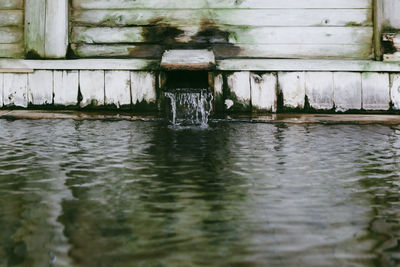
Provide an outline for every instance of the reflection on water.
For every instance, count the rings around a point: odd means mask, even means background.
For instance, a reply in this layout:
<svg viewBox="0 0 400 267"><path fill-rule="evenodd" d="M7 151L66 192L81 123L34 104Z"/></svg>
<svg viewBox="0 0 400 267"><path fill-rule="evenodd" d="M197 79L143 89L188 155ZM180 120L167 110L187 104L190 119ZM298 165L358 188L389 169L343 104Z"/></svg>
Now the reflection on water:
<svg viewBox="0 0 400 267"><path fill-rule="evenodd" d="M233 123L219 123L204 129L174 129L157 122L45 121L10 121L0 120L0 266L96 266L229 265L346 266L367 265L398 266L400 262L400 129L377 125L363 126L286 125Z"/></svg>

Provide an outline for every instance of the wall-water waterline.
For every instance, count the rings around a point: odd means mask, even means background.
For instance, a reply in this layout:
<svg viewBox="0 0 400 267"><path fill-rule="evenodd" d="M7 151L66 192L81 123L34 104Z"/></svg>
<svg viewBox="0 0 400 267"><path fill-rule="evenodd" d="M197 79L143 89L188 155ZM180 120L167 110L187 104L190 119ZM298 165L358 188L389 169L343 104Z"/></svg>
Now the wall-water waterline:
<svg viewBox="0 0 400 267"><path fill-rule="evenodd" d="M212 111L212 107L213 95L206 89L179 88L171 92L165 92L164 94L167 101L167 114L169 122L173 125L185 126L188 125L194 125L207 126L209 117Z"/></svg>

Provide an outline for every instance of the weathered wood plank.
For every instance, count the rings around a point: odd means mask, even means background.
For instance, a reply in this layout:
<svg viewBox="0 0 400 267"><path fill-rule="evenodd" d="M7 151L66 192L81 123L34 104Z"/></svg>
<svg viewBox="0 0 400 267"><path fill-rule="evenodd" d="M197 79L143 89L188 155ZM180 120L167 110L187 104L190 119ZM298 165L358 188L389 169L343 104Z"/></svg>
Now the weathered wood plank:
<svg viewBox="0 0 400 267"><path fill-rule="evenodd" d="M224 71L237 71L241 70L252 71L250 70L259 71L339 71L362 72L400 72L400 63L396 62L382 62L371 60L358 60L314 59L226 59L222 60L217 60L217 69ZM0 65L1 67L1 60Z"/></svg>
<svg viewBox="0 0 400 267"><path fill-rule="evenodd" d="M105 105L115 105L118 109L125 105L131 105L131 92L130 71L105 71Z"/></svg>
<svg viewBox="0 0 400 267"><path fill-rule="evenodd" d="M23 21L24 13L22 10L0 10L0 27L11 26L21 26L23 25Z"/></svg>
<svg viewBox="0 0 400 267"><path fill-rule="evenodd" d="M27 8L25 14L25 39L26 53L29 58L45 58L45 24L46 0L26 0L26 4Z"/></svg>
<svg viewBox="0 0 400 267"><path fill-rule="evenodd" d="M148 105L153 104L155 105L157 100L156 85L156 79L155 75L149 72L131 72L131 87L132 103L133 105L144 104Z"/></svg>
<svg viewBox="0 0 400 267"><path fill-rule="evenodd" d="M24 5L24 0L0 0L0 9L23 9Z"/></svg>
<svg viewBox="0 0 400 267"><path fill-rule="evenodd" d="M3 100L4 106L9 106L26 107L28 106L27 87L27 74L16 74L4 73L3 90Z"/></svg>
<svg viewBox="0 0 400 267"><path fill-rule="evenodd" d="M0 108L3 107L3 92L4 78L4 74L2 73L0 73Z"/></svg>
<svg viewBox="0 0 400 267"><path fill-rule="evenodd" d="M227 84L229 89L229 93L225 100L226 109L231 112L242 111L249 111L251 108L251 97L250 76L250 72L235 72L227 77Z"/></svg>
<svg viewBox="0 0 400 267"><path fill-rule="evenodd" d="M279 89L283 95L283 103L285 107L290 108L298 108L303 109L305 102L305 72L278 72L278 79Z"/></svg>
<svg viewBox="0 0 400 267"><path fill-rule="evenodd" d="M68 42L68 0L47 0L46 5L46 9L45 46L45 50L46 58L65 58L67 52Z"/></svg>
<svg viewBox="0 0 400 267"><path fill-rule="evenodd" d="M391 74L390 77L390 89L391 101L393 105L393 109L396 110L400 110L400 74Z"/></svg>
<svg viewBox="0 0 400 267"><path fill-rule="evenodd" d="M221 31L227 32L226 36L214 37L201 36L201 32L205 30L202 26L178 27L178 29L183 32L174 38L172 37L176 42L183 43L221 43L242 44L282 44L286 43L295 44L360 44L371 43L373 32L372 27L253 27L221 26ZM170 43L170 40L161 35L151 35L146 38L146 32L153 30L156 32L167 32L167 28L162 26L156 27L72 27L71 43L103 44L112 43L137 43L141 42L152 43Z"/></svg>
<svg viewBox="0 0 400 267"><path fill-rule="evenodd" d="M34 105L47 105L52 104L53 100L53 71L43 70L38 70L33 73L28 73L28 102Z"/></svg>
<svg viewBox="0 0 400 267"><path fill-rule="evenodd" d="M249 58L325 58L368 59L373 57L371 44L366 44L344 45L326 45L320 44L300 45L292 44L270 45L251 45L243 44L231 46L232 45L212 45L217 59L226 58L238 58L242 57ZM165 48L159 45L131 45L121 44L109 45L73 44L71 47L77 57L125 57L148 58L160 58Z"/></svg>
<svg viewBox="0 0 400 267"><path fill-rule="evenodd" d="M20 69L27 70L31 69L52 70L122 70L143 70L158 69L159 64L159 60L135 59L90 59L68 60L34 60L12 59L0 59L0 69Z"/></svg>
<svg viewBox="0 0 400 267"><path fill-rule="evenodd" d="M215 67L215 57L213 52L209 50L205 49L197 50L189 49L191 50L185 49L187 50L168 50L164 52L162 58L161 63L161 67L165 69L173 70L175 69L180 70L184 69L189 70L201 70L210 69Z"/></svg>
<svg viewBox="0 0 400 267"><path fill-rule="evenodd" d="M331 72L306 72L305 80L306 94L308 98L309 103L311 107L317 110L328 110L332 109L334 104L333 99L334 94L333 73Z"/></svg>
<svg viewBox="0 0 400 267"><path fill-rule="evenodd" d="M225 45L214 45L213 47L216 57L220 59L223 58L238 58L242 57L249 58L310 58L308 59L317 58L330 58L353 59L368 59L373 57L372 48L370 43L365 44L345 45L304 44L300 45L293 44L251 45L242 44L233 46Z"/></svg>
<svg viewBox="0 0 400 267"><path fill-rule="evenodd" d="M213 88L214 94L214 111L217 112L223 112L224 110L224 98L223 93L224 79L223 74L219 73L214 76L213 86L215 87Z"/></svg>
<svg viewBox="0 0 400 267"><path fill-rule="evenodd" d="M396 0L381 0L381 1L383 5L382 13L383 18L382 18L385 25L383 26L387 27L400 29L400 15L399 17L400 11L400 1Z"/></svg>
<svg viewBox="0 0 400 267"><path fill-rule="evenodd" d="M389 110L390 106L389 104L390 102L389 74L379 73L362 73L362 108L366 110Z"/></svg>
<svg viewBox="0 0 400 267"><path fill-rule="evenodd" d="M79 79L79 83L82 99L80 103L80 107L85 107L90 105L95 106L99 106L104 105L105 93L105 75L104 71L80 71Z"/></svg>
<svg viewBox="0 0 400 267"><path fill-rule="evenodd" d="M107 0L73 0L72 3L73 8L88 9L134 9L141 8L145 9L160 8L170 9L205 8L293 8L357 8L372 8L371 0L354 0L350 1L346 0L327 0L323 1L319 0L299 0L295 1L291 0L283 0L279 1L273 0L249 0L245 1L227 0L206 0L202 1L196 0L187 0L183 1L169 0L154 0L150 1L146 0L115 0L111 1Z"/></svg>
<svg viewBox="0 0 400 267"><path fill-rule="evenodd" d="M0 43L18 43L23 41L24 32L22 27L0 27Z"/></svg>
<svg viewBox="0 0 400 267"><path fill-rule="evenodd" d="M79 76L78 71L74 70L75 71L54 71L54 104L57 105L69 106L76 105L78 101L78 94Z"/></svg>
<svg viewBox="0 0 400 267"><path fill-rule="evenodd" d="M267 71L271 72L276 71L339 71L362 72L385 72L400 73L400 62L380 62L372 60L339 60L335 59L331 60L323 59L324 60L316 59L227 59L225 60L217 60L217 70L226 71L238 71L242 70L251 71ZM16 70L20 69L27 70L33 69L50 70L148 70L154 70L158 69L157 60L137 59L88 59L66 60L35 60L13 59L0 59L0 69L11 69Z"/></svg>
<svg viewBox="0 0 400 267"><path fill-rule="evenodd" d="M159 45L96 45L76 44L72 44L71 47L75 55L79 57L122 57L145 58L161 58L161 56L164 51L163 47Z"/></svg>
<svg viewBox="0 0 400 267"><path fill-rule="evenodd" d="M20 43L16 43L18 44L0 44L0 58L22 58L24 55L24 45Z"/></svg>
<svg viewBox="0 0 400 267"><path fill-rule="evenodd" d="M33 69L19 68L1 68L0 71L0 73L33 73L34 71Z"/></svg>
<svg viewBox="0 0 400 267"><path fill-rule="evenodd" d="M251 87L251 103L253 111L257 111L276 112L277 110L277 77L275 73L271 73L261 74L251 73L250 77Z"/></svg>
<svg viewBox="0 0 400 267"><path fill-rule="evenodd" d="M258 26L290 26L294 27L305 26L372 26L372 13L370 9L277 9L217 9L207 10L201 9L197 10L189 9L182 10L170 9L162 9L150 10L142 9L140 10L73 10L71 18L74 24L85 26L121 26L158 25L178 25L182 26L195 25L199 25L206 20L212 21L216 24Z"/></svg>
<svg viewBox="0 0 400 267"><path fill-rule="evenodd" d="M400 62L400 52L396 52L392 54L384 54L383 56L383 60L389 62Z"/></svg>
<svg viewBox="0 0 400 267"><path fill-rule="evenodd" d="M341 72L334 72L334 100L336 111L343 112L350 110L360 110L362 107L362 88L361 73Z"/></svg>

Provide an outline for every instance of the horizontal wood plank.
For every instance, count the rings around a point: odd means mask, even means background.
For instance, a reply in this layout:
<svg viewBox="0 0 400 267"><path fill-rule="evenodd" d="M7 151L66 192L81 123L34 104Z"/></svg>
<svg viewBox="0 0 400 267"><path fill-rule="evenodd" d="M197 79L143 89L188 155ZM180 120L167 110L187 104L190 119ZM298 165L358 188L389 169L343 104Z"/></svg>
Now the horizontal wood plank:
<svg viewBox="0 0 400 267"><path fill-rule="evenodd" d="M16 43L21 42L23 41L24 31L23 33L23 28L19 27L0 27L0 43L4 43L2 44L9 43Z"/></svg>
<svg viewBox="0 0 400 267"><path fill-rule="evenodd" d="M372 39L373 31L372 27L245 27L226 26L221 29L225 34L211 36L200 26L195 26L191 27L179 27L178 29L183 32L172 39L179 43L220 43L243 44L348 44L354 44L371 43ZM74 27L72 31L71 40L72 43L104 44L111 43L161 43L172 42L161 35L153 35L145 36L148 31L161 32L166 32L169 30L165 27Z"/></svg>
<svg viewBox="0 0 400 267"><path fill-rule="evenodd" d="M225 45L214 45L213 48L217 58L331 58L338 57L350 59L363 59L372 57L372 49L371 44L339 45L317 45L313 44L307 45L294 45L290 44L274 45L248 45L244 44L235 46ZM155 45L101 45L79 44L75 44L71 46L75 54L80 57L123 57L146 58L159 58L164 50L163 46Z"/></svg>
<svg viewBox="0 0 400 267"><path fill-rule="evenodd" d="M272 26L290 26L294 27L305 26L372 26L372 13L370 9L212 9L208 10L202 9L196 10L190 9L178 10L158 9L156 10L76 10L72 12L72 20L74 25L89 26L137 26L144 25L148 26L165 25L177 25L182 26L199 25L209 23L220 25Z"/></svg>
<svg viewBox="0 0 400 267"><path fill-rule="evenodd" d="M23 9L24 5L24 0L0 0L0 9Z"/></svg>
<svg viewBox="0 0 400 267"><path fill-rule="evenodd" d="M20 58L24 56L24 47L22 43L17 43L19 44L0 44L0 58Z"/></svg>
<svg viewBox="0 0 400 267"><path fill-rule="evenodd" d="M243 1L231 0L154 0L151 1L147 0L115 0L111 1L107 0L73 0L72 3L73 8L78 9L139 9L151 9L162 8L166 9L199 8L197 9L206 8L371 8L372 4L372 0L322 0L282 0L278 1L274 0L247 0Z"/></svg>
<svg viewBox="0 0 400 267"><path fill-rule="evenodd" d="M35 60L13 59L0 59L0 69L24 69L47 70L140 70L149 69L149 66L154 66L154 68L157 68L159 61L143 59L89 59L67 60Z"/></svg>
<svg viewBox="0 0 400 267"><path fill-rule="evenodd" d="M0 10L0 27L7 26L21 26L23 25L23 21L24 15L22 10Z"/></svg>
<svg viewBox="0 0 400 267"><path fill-rule="evenodd" d="M222 60L217 60L217 70L228 71L252 70L253 71L344 71L357 72L385 72L400 73L400 62L385 62L369 60L307 59L226 59ZM159 60L137 59L88 59L66 60L35 60L13 59L0 59L0 69L5 70L10 69L14 70L21 69L50 70L148 70L152 69L155 70L159 68Z"/></svg>

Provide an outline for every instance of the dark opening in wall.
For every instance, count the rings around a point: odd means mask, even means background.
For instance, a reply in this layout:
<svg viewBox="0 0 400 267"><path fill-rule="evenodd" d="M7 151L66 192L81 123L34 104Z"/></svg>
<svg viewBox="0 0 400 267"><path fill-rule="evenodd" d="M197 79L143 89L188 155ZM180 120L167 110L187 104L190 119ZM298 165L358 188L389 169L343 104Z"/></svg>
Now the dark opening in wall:
<svg viewBox="0 0 400 267"><path fill-rule="evenodd" d="M165 91L172 91L176 89L190 88L193 89L209 89L208 71L167 71L166 74L166 82Z"/></svg>

